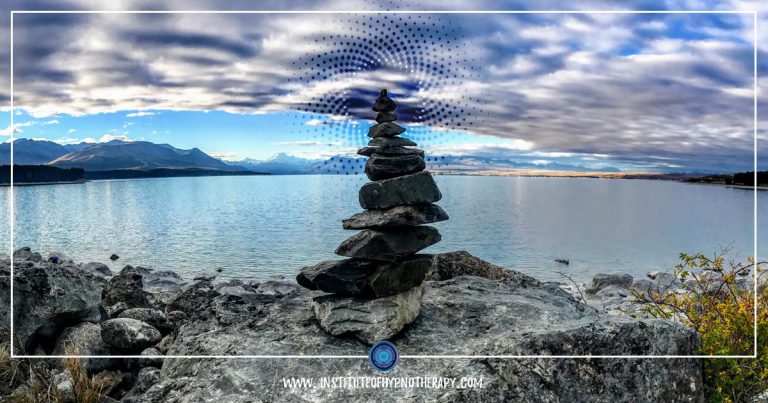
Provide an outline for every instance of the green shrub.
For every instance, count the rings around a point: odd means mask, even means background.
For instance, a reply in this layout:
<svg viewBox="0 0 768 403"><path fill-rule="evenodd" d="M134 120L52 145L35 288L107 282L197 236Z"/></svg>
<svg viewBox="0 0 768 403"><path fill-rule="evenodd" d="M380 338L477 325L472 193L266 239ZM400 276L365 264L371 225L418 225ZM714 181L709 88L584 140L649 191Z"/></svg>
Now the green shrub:
<svg viewBox="0 0 768 403"><path fill-rule="evenodd" d="M713 356L734 355L750 355L754 354L755 300L753 290L738 286L740 279L752 275L753 268L760 275L762 268L750 258L748 265L725 261L725 251L710 259L702 254L688 255L684 253L680 255L682 262L675 267L674 275L684 283L669 286L665 289L643 292L633 291L636 301L642 304L644 309L655 317L678 320L698 331L702 342L700 354ZM757 346L757 359L747 358L719 358L705 359L703 363L705 391L708 400L714 402L749 402L768 389L768 310L768 293L763 289L757 295L757 329L759 336ZM679 292L680 287L686 292Z"/></svg>

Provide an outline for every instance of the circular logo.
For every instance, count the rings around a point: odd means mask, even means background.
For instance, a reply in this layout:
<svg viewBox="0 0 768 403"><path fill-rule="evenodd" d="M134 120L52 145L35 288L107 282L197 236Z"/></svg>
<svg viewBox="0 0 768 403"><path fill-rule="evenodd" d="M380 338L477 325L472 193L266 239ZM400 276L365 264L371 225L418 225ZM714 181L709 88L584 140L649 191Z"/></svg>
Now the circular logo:
<svg viewBox="0 0 768 403"><path fill-rule="evenodd" d="M380 341L373 345L369 352L369 360L372 366L377 370L383 372L388 372L395 368L399 359L399 353L396 347L391 343L387 341Z"/></svg>

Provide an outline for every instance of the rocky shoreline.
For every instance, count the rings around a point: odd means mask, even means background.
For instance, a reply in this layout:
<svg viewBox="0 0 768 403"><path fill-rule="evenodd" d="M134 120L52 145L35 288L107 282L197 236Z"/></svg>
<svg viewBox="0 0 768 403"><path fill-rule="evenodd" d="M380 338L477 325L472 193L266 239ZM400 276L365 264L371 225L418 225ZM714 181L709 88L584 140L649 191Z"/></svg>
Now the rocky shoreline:
<svg viewBox="0 0 768 403"><path fill-rule="evenodd" d="M189 359L160 357L190 355L366 355L370 341L351 333L329 334L317 320L311 302L326 293L305 289L292 280L216 282L211 276L186 280L173 272L126 266L117 274L101 263L77 263L64 258L55 263L27 248L14 252L15 330L20 344L29 354L136 355L146 358L83 358L85 370L105 383L103 401L143 402L254 401L334 401L353 397L358 401L378 401L392 398L409 401L701 401L702 383L700 362L692 359L404 359L391 376L483 377L483 389L328 389L286 388L279 382L286 377L377 376L365 359ZM419 316L391 339L404 355L692 355L700 343L695 331L671 321L638 319L606 314L576 300L563 284L543 283L527 275L502 268L460 251L435 255L424 285ZM0 259L0 320L9 323L9 259ZM58 360L50 360L58 389L73 402L72 382ZM601 300L630 281L612 278L591 292ZM6 397L28 394L28 386L0 387ZM366 320L391 320L368 312Z"/></svg>

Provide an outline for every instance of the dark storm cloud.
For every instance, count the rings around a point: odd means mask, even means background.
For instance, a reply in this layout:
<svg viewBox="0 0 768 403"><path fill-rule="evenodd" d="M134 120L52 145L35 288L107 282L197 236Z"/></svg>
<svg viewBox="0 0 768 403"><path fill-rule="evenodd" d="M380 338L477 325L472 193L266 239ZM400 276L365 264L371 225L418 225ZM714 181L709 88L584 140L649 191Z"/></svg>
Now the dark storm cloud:
<svg viewBox="0 0 768 403"><path fill-rule="evenodd" d="M254 56L258 51L254 48L242 42L226 40L213 35L199 34L191 32L164 32L160 31L150 32L134 32L128 31L122 33L121 37L138 46L154 46L163 47L178 46L188 48L196 48L223 51L228 52L237 57L246 58Z"/></svg>

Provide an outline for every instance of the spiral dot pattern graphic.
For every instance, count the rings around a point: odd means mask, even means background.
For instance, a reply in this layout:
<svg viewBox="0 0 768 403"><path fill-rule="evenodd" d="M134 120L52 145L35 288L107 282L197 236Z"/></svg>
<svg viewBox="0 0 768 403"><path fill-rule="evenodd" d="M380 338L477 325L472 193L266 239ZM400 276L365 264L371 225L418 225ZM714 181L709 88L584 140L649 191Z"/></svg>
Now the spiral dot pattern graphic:
<svg viewBox="0 0 768 403"><path fill-rule="evenodd" d="M432 146L444 144L458 131L470 130L485 115L476 105L481 94L467 93L462 84L476 76L475 59L468 55L472 44L462 33L455 20L448 21L445 16L430 14L345 14L333 16L312 16L312 18L327 18L329 26L338 27L333 33L319 34L310 40L317 50L292 62L298 72L294 84L306 91L301 98L307 101L295 106L300 115L295 124L296 134L305 134L308 140L347 149L364 146L368 141L367 132L375 115L370 108L380 89L387 88L391 97L399 103L398 120L409 129L402 135L413 140L421 146ZM327 160L322 169L323 173L354 175L363 173L366 157L342 156ZM427 155L427 164L441 164L444 160Z"/></svg>

